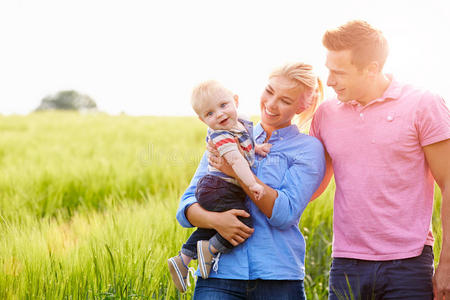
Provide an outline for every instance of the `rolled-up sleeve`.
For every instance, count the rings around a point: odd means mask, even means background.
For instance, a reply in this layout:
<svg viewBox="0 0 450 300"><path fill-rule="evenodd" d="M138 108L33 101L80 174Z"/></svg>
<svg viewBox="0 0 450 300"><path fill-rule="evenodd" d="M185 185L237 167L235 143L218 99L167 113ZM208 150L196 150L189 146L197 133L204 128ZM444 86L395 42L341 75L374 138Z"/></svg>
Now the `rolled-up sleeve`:
<svg viewBox="0 0 450 300"><path fill-rule="evenodd" d="M201 178L207 173L208 162L207 157L207 151L203 155L199 165L188 187L182 196L180 202L176 215L176 217L181 226L186 227L194 227L187 218L185 213L188 207L197 202L195 195L196 187L199 180Z"/></svg>
<svg viewBox="0 0 450 300"><path fill-rule="evenodd" d="M281 184L277 190L278 196L275 201L271 216L267 221L273 226L281 229L285 229L291 226L297 226L301 215L309 202L312 196L321 183L325 173L325 159L323 145L315 138L311 138L312 140L307 149L303 149L302 152L295 156L292 164L286 171Z"/></svg>

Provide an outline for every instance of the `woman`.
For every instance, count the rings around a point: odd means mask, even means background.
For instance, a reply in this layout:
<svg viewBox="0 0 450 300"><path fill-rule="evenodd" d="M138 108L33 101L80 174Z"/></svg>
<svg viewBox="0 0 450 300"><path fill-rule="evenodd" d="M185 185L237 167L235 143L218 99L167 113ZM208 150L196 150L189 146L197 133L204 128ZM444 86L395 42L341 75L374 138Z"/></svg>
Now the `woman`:
<svg viewBox="0 0 450 300"><path fill-rule="evenodd" d="M300 133L296 125L292 125L293 116L299 116L299 125L302 125L311 118L322 98L322 86L320 81L312 72L312 67L302 63L286 65L275 70L269 77L269 81L260 99L261 121L253 129L253 137L258 144L265 143L273 144L267 157L257 157L253 168L258 182L264 186L264 193L261 200L248 199L248 206L255 229L249 228L239 221L238 217L249 217L244 210L231 210L224 212L213 212L204 210L196 201L194 194L198 180L206 174L208 161L205 153L188 188L182 197L176 218L182 226L191 227L211 228L216 230L235 247L232 252L221 255L217 272L211 272L209 279L198 278L193 299L305 299L303 281L305 274L304 269L305 241L298 227L300 217L314 192L320 184L325 170L325 163L323 147L317 139ZM232 171L217 158L211 157L211 163L232 175ZM247 194L251 195L246 186L242 185Z"/></svg>

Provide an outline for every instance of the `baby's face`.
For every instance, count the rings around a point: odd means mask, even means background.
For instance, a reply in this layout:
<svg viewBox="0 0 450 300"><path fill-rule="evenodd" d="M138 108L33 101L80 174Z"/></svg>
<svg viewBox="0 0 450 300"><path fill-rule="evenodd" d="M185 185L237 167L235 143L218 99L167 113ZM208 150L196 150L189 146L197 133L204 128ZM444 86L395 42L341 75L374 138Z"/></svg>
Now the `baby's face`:
<svg viewBox="0 0 450 300"><path fill-rule="evenodd" d="M230 130L236 124L237 120L237 113L236 109L237 101L233 97L227 96L222 97L213 97L207 102L204 105L200 110L199 117L206 125L212 129L217 130Z"/></svg>

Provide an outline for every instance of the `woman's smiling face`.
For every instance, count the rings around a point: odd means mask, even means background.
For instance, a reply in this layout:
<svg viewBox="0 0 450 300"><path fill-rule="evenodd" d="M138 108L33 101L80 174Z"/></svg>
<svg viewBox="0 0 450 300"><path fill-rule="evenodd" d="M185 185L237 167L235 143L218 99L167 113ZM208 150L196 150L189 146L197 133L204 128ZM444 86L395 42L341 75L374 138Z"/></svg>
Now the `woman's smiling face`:
<svg viewBox="0 0 450 300"><path fill-rule="evenodd" d="M268 83L260 99L261 117L261 122L264 129L269 132L289 126L293 117L297 114L301 113L305 108L303 106L305 89L303 85L296 84L294 81L282 76L275 76L270 78Z"/></svg>

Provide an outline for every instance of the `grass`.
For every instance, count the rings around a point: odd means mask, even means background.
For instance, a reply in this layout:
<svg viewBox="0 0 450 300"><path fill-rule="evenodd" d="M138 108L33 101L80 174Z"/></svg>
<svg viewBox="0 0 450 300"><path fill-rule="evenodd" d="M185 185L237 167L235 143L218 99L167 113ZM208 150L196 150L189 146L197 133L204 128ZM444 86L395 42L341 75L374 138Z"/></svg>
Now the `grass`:
<svg viewBox="0 0 450 300"><path fill-rule="evenodd" d="M172 118L88 115L69 113L37 113L27 116L0 116L0 299L191 299L193 289L181 296L169 280L166 261L169 256L176 254L191 232L176 224L175 215L180 195L187 186L204 150L205 127L194 118ZM327 297L332 234L332 198L334 185L323 196L309 205L302 217L300 227L307 240L306 271L305 283L308 299L323 299ZM438 254L440 243L440 222L439 218L440 194L437 192L433 222L437 243L434 251Z"/></svg>

